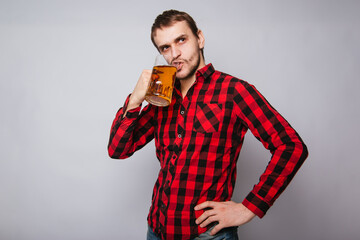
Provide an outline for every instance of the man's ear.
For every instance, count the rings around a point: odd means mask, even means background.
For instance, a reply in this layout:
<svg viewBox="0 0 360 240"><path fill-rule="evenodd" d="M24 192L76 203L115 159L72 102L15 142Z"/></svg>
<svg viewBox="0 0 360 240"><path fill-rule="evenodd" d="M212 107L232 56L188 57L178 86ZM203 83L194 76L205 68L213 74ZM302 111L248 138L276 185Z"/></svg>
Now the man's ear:
<svg viewBox="0 0 360 240"><path fill-rule="evenodd" d="M200 30L199 29L197 33L198 39L198 44L200 49L203 49L205 44L205 39L202 31Z"/></svg>

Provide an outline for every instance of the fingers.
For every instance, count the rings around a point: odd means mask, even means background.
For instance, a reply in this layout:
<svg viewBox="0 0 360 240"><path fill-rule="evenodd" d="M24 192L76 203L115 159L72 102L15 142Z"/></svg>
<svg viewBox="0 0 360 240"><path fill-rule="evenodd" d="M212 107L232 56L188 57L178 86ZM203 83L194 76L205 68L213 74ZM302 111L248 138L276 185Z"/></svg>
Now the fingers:
<svg viewBox="0 0 360 240"><path fill-rule="evenodd" d="M198 219L196 219L195 223L197 224L201 224L200 227L204 227L208 225L210 223L216 220L212 217L215 215L216 215L216 211L212 210L207 210L209 211L205 211Z"/></svg>
<svg viewBox="0 0 360 240"><path fill-rule="evenodd" d="M130 98L130 106L137 106L141 104L144 101L146 93L151 77L152 70L143 70L134 89Z"/></svg>
<svg viewBox="0 0 360 240"><path fill-rule="evenodd" d="M143 82L146 86L149 82L151 77L152 71L153 70L150 70L146 69L145 71L144 69L140 77L140 78Z"/></svg>
<svg viewBox="0 0 360 240"><path fill-rule="evenodd" d="M215 207L216 203L217 202L210 201L206 201L202 203L194 207L196 208L194 208L197 212L197 210L201 210L207 208L211 208Z"/></svg>
<svg viewBox="0 0 360 240"><path fill-rule="evenodd" d="M225 227L220 224L216 224L218 225L214 225L216 226L211 230L210 235L214 235L218 233L220 230L224 228Z"/></svg>
<svg viewBox="0 0 360 240"><path fill-rule="evenodd" d="M145 95L147 88L151 78L152 70L143 70L143 72L142 72L135 88L135 91L139 91L140 92L144 95Z"/></svg>
<svg viewBox="0 0 360 240"><path fill-rule="evenodd" d="M205 221L200 224L200 227L203 228L204 228L210 224L214 222L218 222L219 221L219 217L215 215L213 216L208 217Z"/></svg>
<svg viewBox="0 0 360 240"><path fill-rule="evenodd" d="M202 203L198 205L193 209L198 210L205 210L201 216L196 219L196 224L203 228L207 226L211 223L217 222L218 224L214 227L210 233L212 235L216 234L223 228L235 226L239 226L251 220L254 214L249 210L253 215L247 214L245 213L244 208L245 208L242 204L238 204L232 201L222 202L207 201ZM211 208L208 211L207 208Z"/></svg>

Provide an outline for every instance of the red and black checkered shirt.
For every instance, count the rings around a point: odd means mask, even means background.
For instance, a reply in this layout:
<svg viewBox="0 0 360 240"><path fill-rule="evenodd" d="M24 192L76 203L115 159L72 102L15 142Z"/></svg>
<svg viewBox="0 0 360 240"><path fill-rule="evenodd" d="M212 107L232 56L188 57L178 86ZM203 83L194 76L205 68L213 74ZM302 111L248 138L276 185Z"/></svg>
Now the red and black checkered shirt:
<svg viewBox="0 0 360 240"><path fill-rule="evenodd" d="M158 107L148 104L142 111L140 106L127 112L125 117L122 112L126 109L129 98L125 101L125 106L118 111L112 125L108 150L109 154L112 158L123 159L129 157L155 137L156 155L160 162L161 168L153 190L152 203L148 217L148 223L155 233L165 239L191 239L206 231L206 228L201 228L194 222L204 211L194 211L194 207L198 204L208 200L215 201L229 201L232 196L236 179L236 165L245 134L249 128L253 134L271 153L272 157L260 179L242 203L261 218L289 183L307 156L307 149L303 142L296 132L289 124L267 101L254 87L247 82L215 70L212 65L209 64L196 73L196 81L183 99L180 90L180 82L176 82L171 105L167 107Z"/></svg>

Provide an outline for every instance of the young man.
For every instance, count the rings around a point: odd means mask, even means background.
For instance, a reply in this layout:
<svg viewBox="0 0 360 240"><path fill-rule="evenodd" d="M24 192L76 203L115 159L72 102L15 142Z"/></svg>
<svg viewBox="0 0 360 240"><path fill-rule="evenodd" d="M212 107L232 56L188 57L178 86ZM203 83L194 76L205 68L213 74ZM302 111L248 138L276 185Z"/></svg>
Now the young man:
<svg viewBox="0 0 360 240"><path fill-rule="evenodd" d="M287 186L308 155L307 148L296 132L288 123L266 100L253 86L244 81L218 71L210 64L205 64L203 53L204 43L203 33L197 29L195 22L187 13L171 10L164 12L156 18L152 28L152 40L159 52L167 56L167 61L177 68L175 87L171 104L167 107L157 107L150 104L141 110L151 73L151 69L143 71L131 95L126 99L125 104L117 113L112 125L108 150L110 158L126 159L154 138L157 157L160 161L161 169L153 191L152 203L148 217L148 239L237 239L236 227L248 222L255 216L263 217L269 208ZM248 128L255 135L271 153L271 159L260 179L242 203L230 202L236 178L236 164L245 135Z"/></svg>

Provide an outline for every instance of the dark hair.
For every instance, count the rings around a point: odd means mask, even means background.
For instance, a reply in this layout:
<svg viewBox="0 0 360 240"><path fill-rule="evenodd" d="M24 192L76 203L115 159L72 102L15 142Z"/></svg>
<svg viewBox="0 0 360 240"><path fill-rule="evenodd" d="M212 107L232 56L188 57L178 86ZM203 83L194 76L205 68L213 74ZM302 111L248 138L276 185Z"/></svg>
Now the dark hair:
<svg viewBox="0 0 360 240"><path fill-rule="evenodd" d="M153 24L151 30L151 39L155 47L157 48L157 47L154 40L155 31L162 28L163 27L167 27L172 25L176 22L185 21L188 25L195 36L198 37L198 28L195 21L194 20L190 15L185 12L180 11L171 9L172 10L167 10L162 13L162 14L158 15ZM203 49L201 49L202 54L203 56Z"/></svg>

